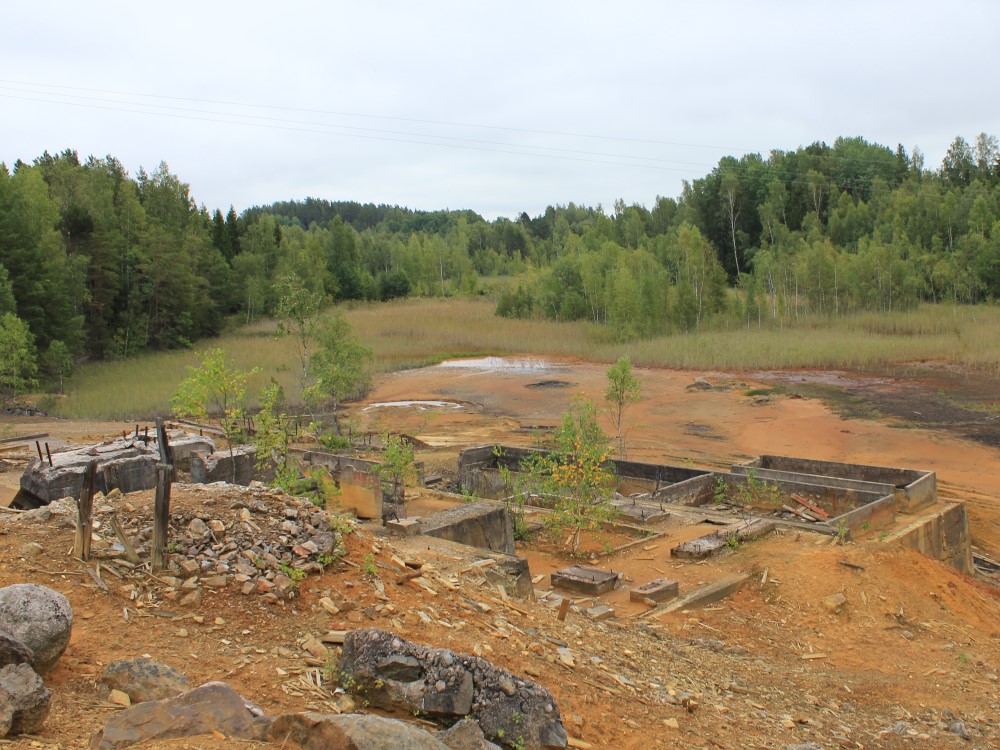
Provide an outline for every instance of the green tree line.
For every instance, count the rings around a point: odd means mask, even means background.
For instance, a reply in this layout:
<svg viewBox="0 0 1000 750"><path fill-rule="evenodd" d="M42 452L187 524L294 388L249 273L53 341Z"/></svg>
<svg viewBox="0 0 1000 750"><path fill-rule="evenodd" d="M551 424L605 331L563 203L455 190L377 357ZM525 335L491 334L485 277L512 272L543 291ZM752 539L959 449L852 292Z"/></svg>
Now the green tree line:
<svg viewBox="0 0 1000 750"><path fill-rule="evenodd" d="M921 154L848 137L786 151L722 158L710 174L686 184L677 198L657 197L649 207L616 201L610 210L573 204L549 206L541 215L487 220L472 211L418 211L400 207L311 198L224 212L198 205L185 184L164 165L131 176L114 157L81 159L71 150L0 168L0 391L7 393L31 386L41 375L57 385L80 359L124 358L149 349L178 348L219 332L227 318L248 321L276 314L285 289L298 285L323 305L342 300L384 300L410 295L495 294L498 315L593 321L623 338L697 329L714 321L779 326L801 315L903 310L921 301L971 303L1000 298L1000 154L996 137L983 133L972 141L955 138L939 168L927 168ZM483 280L507 276L513 281L494 285Z"/></svg>

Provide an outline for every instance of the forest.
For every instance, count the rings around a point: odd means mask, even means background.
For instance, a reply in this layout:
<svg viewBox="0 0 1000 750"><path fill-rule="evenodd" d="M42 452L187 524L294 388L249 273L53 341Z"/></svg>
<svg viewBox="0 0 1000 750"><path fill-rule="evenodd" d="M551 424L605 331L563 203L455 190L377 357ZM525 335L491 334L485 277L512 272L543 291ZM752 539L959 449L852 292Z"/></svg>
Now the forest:
<svg viewBox="0 0 1000 750"><path fill-rule="evenodd" d="M709 174L686 183L677 198L656 197L650 207L618 201L609 209L573 204L549 206L541 215L487 220L472 211L432 211L314 198L224 212L198 205L189 187L165 165L131 176L114 157L81 159L73 150L0 167L0 390L6 396L42 383L56 388L81 361L129 358L147 350L177 349L220 332L228 322L249 322L272 315L288 288L300 288L331 304L351 300L379 301L408 296L491 296L500 316L593 321L618 340L733 326L787 327L804 317L904 311L921 303L976 304L1000 298L1000 151L996 137L982 133L971 142L957 136L938 167L927 167L919 150L891 149L854 136L785 151L722 158Z"/></svg>

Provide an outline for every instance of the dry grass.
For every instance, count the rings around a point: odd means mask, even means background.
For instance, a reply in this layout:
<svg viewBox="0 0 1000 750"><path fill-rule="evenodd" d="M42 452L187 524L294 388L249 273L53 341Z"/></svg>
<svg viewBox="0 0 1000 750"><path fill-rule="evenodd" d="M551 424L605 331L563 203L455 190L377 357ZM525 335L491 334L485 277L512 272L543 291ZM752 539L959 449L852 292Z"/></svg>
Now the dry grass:
<svg viewBox="0 0 1000 750"><path fill-rule="evenodd" d="M493 304L487 300L447 299L408 299L386 304L358 306L347 313L357 335L374 350L376 371L385 372L433 364L449 357L483 354L538 354L610 362L627 352L638 365L693 369L744 370L790 368L864 368L890 363L935 360L1000 371L1000 309L993 307L955 307L926 305L913 312L832 319L810 317L782 330L760 327L714 330L622 343L611 340L607 329L589 324L501 319L493 316ZM169 411L170 396L205 349L222 346L240 369L262 368L251 384L252 391L275 377L293 400L297 395L296 356L290 339L275 339L272 321L252 325L182 352L153 354L128 361L87 365L70 382L67 396L54 410L60 416L98 418L142 418Z"/></svg>

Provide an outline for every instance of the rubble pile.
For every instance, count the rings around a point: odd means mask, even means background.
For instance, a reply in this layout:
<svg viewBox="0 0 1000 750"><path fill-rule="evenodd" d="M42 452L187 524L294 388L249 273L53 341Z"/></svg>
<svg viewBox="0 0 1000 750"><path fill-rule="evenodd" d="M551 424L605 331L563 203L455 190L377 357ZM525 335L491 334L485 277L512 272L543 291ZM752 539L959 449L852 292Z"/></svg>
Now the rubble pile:
<svg viewBox="0 0 1000 750"><path fill-rule="evenodd" d="M204 500L186 503L172 510L168 540L168 570L147 579L153 525L151 504L139 504L135 498L114 491L107 497L95 497L92 556L100 562L102 569L123 580L123 588L133 598L163 599L187 606L198 605L205 589L237 588L242 594L258 596L269 603L294 596L299 580L312 573L320 573L344 555L343 535L351 521L333 519L309 501L257 483L248 488L238 488L220 482L210 485L174 484L174 492ZM53 516L67 516L67 524L75 515L75 502L67 498L21 516L22 522L47 521ZM115 522L120 525L131 551L114 531ZM142 582L129 580L141 576Z"/></svg>

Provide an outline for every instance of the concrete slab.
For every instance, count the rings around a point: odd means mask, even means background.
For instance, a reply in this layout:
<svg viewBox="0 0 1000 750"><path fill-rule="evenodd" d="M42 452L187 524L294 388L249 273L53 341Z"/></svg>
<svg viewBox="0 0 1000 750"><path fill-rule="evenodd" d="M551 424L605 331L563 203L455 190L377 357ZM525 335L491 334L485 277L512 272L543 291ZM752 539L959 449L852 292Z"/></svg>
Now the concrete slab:
<svg viewBox="0 0 1000 750"><path fill-rule="evenodd" d="M557 587L590 595L596 596L613 590L618 582L622 577L622 573L585 566L575 565L552 573L550 577L552 587Z"/></svg>
<svg viewBox="0 0 1000 750"><path fill-rule="evenodd" d="M659 617L674 612L702 607L719 601L739 591L749 578L748 574L735 574L726 576L675 599L667 603L641 614L641 618Z"/></svg>

